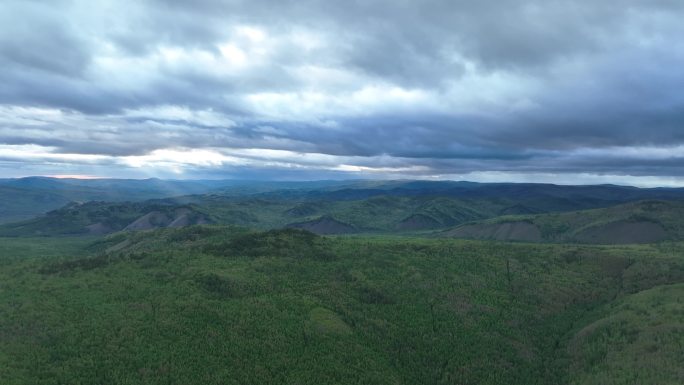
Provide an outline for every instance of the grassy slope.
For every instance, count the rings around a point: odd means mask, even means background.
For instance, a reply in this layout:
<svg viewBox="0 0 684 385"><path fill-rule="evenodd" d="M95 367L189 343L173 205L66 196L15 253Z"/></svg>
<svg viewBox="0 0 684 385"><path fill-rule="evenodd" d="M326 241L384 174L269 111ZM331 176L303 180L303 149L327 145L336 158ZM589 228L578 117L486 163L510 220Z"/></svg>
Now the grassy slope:
<svg viewBox="0 0 684 385"><path fill-rule="evenodd" d="M0 272L0 384L112 383L131 384L267 384L271 383L314 384L350 383L367 384L475 383L482 384L561 384L576 378L589 384L596 365L581 363L576 354L592 347L574 336L592 321L610 315L614 309L606 306L616 298L662 284L684 281L684 245L615 247L503 244L485 242L374 237L322 238L291 230L256 234L233 228L197 227L113 236L89 248L94 254L113 247L119 251L93 258L71 257L22 260L2 256L4 267ZM567 372L571 361L583 365L575 372ZM64 253L74 249L65 244Z"/></svg>

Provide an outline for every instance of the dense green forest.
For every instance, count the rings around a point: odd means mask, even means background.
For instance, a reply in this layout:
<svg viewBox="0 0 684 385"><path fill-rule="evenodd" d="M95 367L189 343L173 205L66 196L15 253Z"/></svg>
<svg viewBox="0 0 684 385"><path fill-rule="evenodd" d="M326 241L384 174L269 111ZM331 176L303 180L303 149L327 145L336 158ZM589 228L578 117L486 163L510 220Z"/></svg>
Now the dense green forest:
<svg viewBox="0 0 684 385"><path fill-rule="evenodd" d="M545 384L684 384L684 310L684 232L680 189L639 189L615 186L570 186L398 181L382 182L253 183L206 181L193 184L177 181L57 181L43 177L0 181L0 193L6 194L6 210L0 208L0 223L33 213L33 218L0 224L0 384ZM175 192L196 194L164 197Z"/></svg>
<svg viewBox="0 0 684 385"><path fill-rule="evenodd" d="M613 246L511 243L390 236L320 236L298 229L255 231L239 227L195 226L183 228L119 233L106 237L2 238L0 247L0 384L651 384L681 384L684 380L681 364L684 360L684 312L681 304L684 287L684 243Z"/></svg>

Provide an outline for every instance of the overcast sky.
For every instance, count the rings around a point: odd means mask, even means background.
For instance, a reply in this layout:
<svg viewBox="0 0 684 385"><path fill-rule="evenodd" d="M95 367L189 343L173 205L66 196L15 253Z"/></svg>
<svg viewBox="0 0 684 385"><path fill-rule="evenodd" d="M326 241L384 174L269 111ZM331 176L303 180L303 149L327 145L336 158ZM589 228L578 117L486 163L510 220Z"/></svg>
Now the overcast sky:
<svg viewBox="0 0 684 385"><path fill-rule="evenodd" d="M116 177L294 179L356 178L419 178L572 183L617 183L643 185L684 185L684 0L557 1L552 0L338 1L268 1L168 0L132 1L2 0L0 10L0 177L65 174Z"/></svg>

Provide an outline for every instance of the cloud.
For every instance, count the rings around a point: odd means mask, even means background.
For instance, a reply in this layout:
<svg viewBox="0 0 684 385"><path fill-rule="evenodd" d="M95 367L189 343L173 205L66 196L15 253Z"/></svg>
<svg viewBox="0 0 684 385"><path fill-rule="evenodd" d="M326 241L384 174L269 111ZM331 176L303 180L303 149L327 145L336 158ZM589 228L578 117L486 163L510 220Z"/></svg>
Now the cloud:
<svg viewBox="0 0 684 385"><path fill-rule="evenodd" d="M122 4L111 0L88 2L83 0L50 2L8 0L0 4L0 116L0 173L134 175L141 172L183 175L274 177L279 172L308 178L337 176L402 177L428 178L487 175L552 175L559 180L590 180L582 174L664 178L684 175L684 93L684 73L678 69L684 58L683 26L684 3L675 0L602 2L559 0L473 0L409 2L383 1L335 3L319 0L281 1L197 1L151 0Z"/></svg>

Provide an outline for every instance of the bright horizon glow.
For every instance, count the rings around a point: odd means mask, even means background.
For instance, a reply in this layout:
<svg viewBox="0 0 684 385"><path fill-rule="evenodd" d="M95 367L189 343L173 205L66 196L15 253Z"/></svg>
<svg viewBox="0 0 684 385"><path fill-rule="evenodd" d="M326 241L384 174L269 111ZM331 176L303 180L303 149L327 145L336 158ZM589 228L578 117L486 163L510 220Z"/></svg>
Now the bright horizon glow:
<svg viewBox="0 0 684 385"><path fill-rule="evenodd" d="M112 178L100 176L92 175L69 174L58 174L56 175L39 175L39 177L45 177L59 179L82 179L86 180L105 179L112 179Z"/></svg>
<svg viewBox="0 0 684 385"><path fill-rule="evenodd" d="M334 181L347 181L351 182L358 181L422 181L467 182L487 184L492 183L531 184L548 184L566 186L616 185L621 186L643 188L684 188L684 178L659 178L643 176L598 175L590 174L583 174L571 175L576 179L572 182L564 182L558 179L563 175L545 174L512 174L487 172L485 173L473 173L466 175L461 175L395 178L393 174L381 174L374 178L360 178L353 175L341 178L305 179L288 178L278 179L223 178L217 177L195 178L180 178L176 175L163 178L143 174L138 176L112 177L92 175L66 174L44 175L27 175L11 177L6 179L17 179L39 177L62 179L97 180L138 180L157 179L171 181L231 180L260 182L264 181L283 182L313 182L325 180Z"/></svg>

